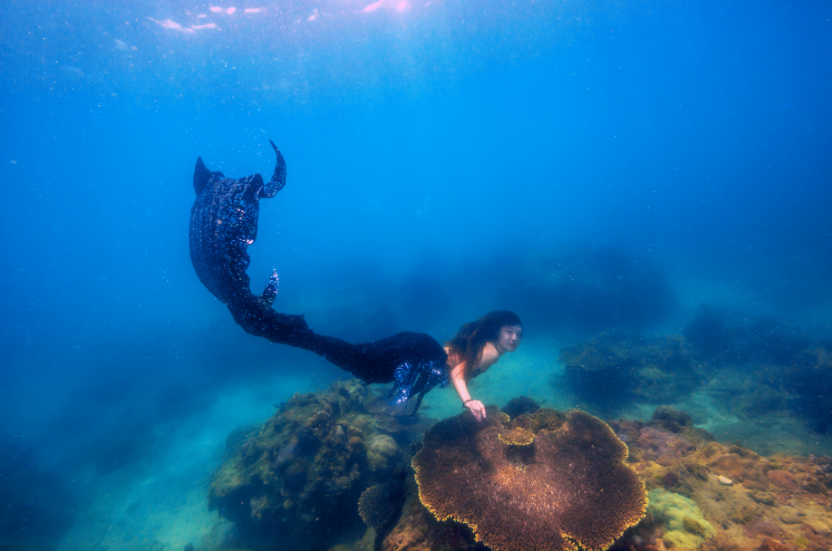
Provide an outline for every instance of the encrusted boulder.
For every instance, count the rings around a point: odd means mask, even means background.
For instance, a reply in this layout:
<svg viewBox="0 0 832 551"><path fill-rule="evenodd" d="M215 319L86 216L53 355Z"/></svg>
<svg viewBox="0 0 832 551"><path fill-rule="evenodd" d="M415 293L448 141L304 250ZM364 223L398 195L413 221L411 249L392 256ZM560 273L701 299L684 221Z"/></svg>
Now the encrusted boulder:
<svg viewBox="0 0 832 551"><path fill-rule="evenodd" d="M701 544L715 536L715 531L711 524L703 517L702 512L693 500L678 494L659 488L649 491L649 502L648 512L654 520L662 525L664 533L662 539L666 547L691 550L699 548Z"/></svg>
<svg viewBox="0 0 832 551"><path fill-rule="evenodd" d="M405 487L406 477L404 469L395 475L387 482L369 487L361 494L358 504L359 514L367 526L373 528L379 534L383 536L397 519L407 496Z"/></svg>
<svg viewBox="0 0 832 551"><path fill-rule="evenodd" d="M368 515L375 522L390 521L398 512L404 499L389 485L392 480L400 479L408 461L402 450L409 446L411 433L382 431L374 413L379 408L379 400L368 387L352 381L336 383L323 393L295 395L265 425L234 434L228 439L226 458L213 475L208 505L238 525L238 532L257 538L280 541L280 548L326 549L341 539L363 533L365 527L359 515L359 498L367 488L377 486L365 501L365 511L379 511L368 505L384 503L385 510Z"/></svg>
<svg viewBox="0 0 832 551"><path fill-rule="evenodd" d="M693 391L701 382L685 339L679 336L655 337L645 337L620 331L608 331L583 343L561 349L559 360L564 366L566 379L576 394L599 407L606 407L610 404L609 396L616 396L617 401L673 402Z"/></svg>

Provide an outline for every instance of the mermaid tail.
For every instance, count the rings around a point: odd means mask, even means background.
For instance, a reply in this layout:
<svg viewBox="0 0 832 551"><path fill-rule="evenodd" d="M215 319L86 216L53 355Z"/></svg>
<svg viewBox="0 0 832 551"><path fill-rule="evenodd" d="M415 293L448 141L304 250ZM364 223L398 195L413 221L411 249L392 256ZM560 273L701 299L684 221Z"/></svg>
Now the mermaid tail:
<svg viewBox="0 0 832 551"><path fill-rule="evenodd" d="M272 342L298 347L315 353L367 383L394 383L390 403L402 403L416 396L416 410L427 392L437 385L447 385L446 353L436 340L426 334L405 332L374 342L353 344L334 337L317 334L309 328L303 316L279 313L272 308L278 291L278 276L275 270L262 295L252 295L247 269L251 261L246 248L256 240L260 198L272 198L285 186L286 172L285 161L274 143L270 141L277 157L274 174L267 184L259 174L237 180L225 177L222 173L209 171L200 157L197 161L193 181L197 197L191 211L190 230L190 254L192 263L200 280L213 295L227 306L237 324L250 334L266 338Z"/></svg>

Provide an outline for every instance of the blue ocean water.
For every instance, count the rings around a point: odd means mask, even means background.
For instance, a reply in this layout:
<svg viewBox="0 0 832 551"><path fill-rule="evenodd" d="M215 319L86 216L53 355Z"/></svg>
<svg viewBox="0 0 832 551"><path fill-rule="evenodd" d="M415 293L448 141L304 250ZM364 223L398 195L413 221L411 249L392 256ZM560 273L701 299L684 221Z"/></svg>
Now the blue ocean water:
<svg viewBox="0 0 832 551"><path fill-rule="evenodd" d="M205 507L207 479L220 460L224 438L234 427L263 421L293 393L318 390L348 375L311 354L246 335L196 278L187 251L194 162L201 155L210 169L235 177L273 171L272 138L287 158L288 183L276 198L262 202L258 240L251 248L253 290L258 293L275 267L282 281L276 309L304 315L314 330L359 342L410 329L448 340L461 324L496 308L516 311L524 321L525 345L475 387L493 403L525 393L559 407L575 406L575 396L558 383L558 349L613 329L655 334L682 334L704 306L727 325L768 321L774 339L832 339L832 8L829 3L640 1L352 0L222 3L131 1L84 3L6 0L0 8L0 177L4 183L0 212L2 304L0 327L0 438L4 452L0 496L8 505L0 540L11 549L180 548L191 541L219 545L227 526ZM690 398L695 420L722 439L771 440L772 429ZM832 454L824 419L801 414L798 405L783 433L792 437L764 451ZM425 412L438 417L459 412L452 390L435 390Z"/></svg>

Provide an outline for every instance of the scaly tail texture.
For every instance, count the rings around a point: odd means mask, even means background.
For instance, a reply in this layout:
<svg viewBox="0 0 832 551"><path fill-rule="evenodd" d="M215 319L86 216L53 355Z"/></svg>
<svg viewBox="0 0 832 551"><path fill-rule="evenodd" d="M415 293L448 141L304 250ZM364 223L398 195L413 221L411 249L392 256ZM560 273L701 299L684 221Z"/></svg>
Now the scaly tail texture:
<svg viewBox="0 0 832 551"><path fill-rule="evenodd" d="M317 334L309 328L302 315L290 315L277 312L271 307L278 293L278 276L275 270L262 295L252 295L247 270L250 261L246 248L256 240L260 198L273 198L285 186L286 166L283 157L274 143L270 141L277 157L274 174L267 184L259 174L237 180L225 177L221 172L210 172L200 157L196 162L193 184L197 197L191 211L190 232L190 256L197 275L208 290L228 307L237 324L250 334L267 338L272 342L298 347L316 353L368 383L394 383L391 403L401 403L416 395L417 409L425 393L435 386L447 384L446 362L447 356L442 347L429 335L405 332L372 343L352 344L336 338Z"/></svg>

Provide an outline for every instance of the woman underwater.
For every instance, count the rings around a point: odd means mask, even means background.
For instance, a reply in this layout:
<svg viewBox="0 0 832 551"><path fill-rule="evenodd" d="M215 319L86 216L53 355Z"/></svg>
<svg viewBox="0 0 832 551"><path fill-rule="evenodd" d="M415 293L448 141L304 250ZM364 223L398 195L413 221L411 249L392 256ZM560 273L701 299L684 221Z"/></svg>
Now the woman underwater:
<svg viewBox="0 0 832 551"><path fill-rule="evenodd" d="M522 338L523 329L519 317L511 311L495 311L487 314L476 321L463 325L454 339L449 342L445 348L448 358L449 376L463 404L479 422L486 418L486 410L481 401L472 399L467 387L467 382L483 373L496 363L505 352L515 352Z"/></svg>
<svg viewBox="0 0 832 551"><path fill-rule="evenodd" d="M251 294L247 272L250 261L246 248L256 240L260 198L272 198L285 185L286 164L277 147L270 141L277 157L274 174L267 184L259 174L235 180L208 170L201 159L197 160L193 181L197 197L191 211L190 230L190 256L197 275L209 291L228 307L237 324L250 334L264 337L273 342L306 349L321 356L367 383L395 383L390 394L391 404L416 412L425 394L436 386L445 386L450 378L466 408L480 421L486 416L482 402L472 399L467 389L467 381L485 371L506 352L516 350L523 332L519 318L511 312L493 312L461 328L457 336L444 349L434 338L422 333L404 332L374 342L353 344L334 337L318 334L309 328L302 315L291 315L280 313L271 308L278 291L278 277L275 271L261 296Z"/></svg>

